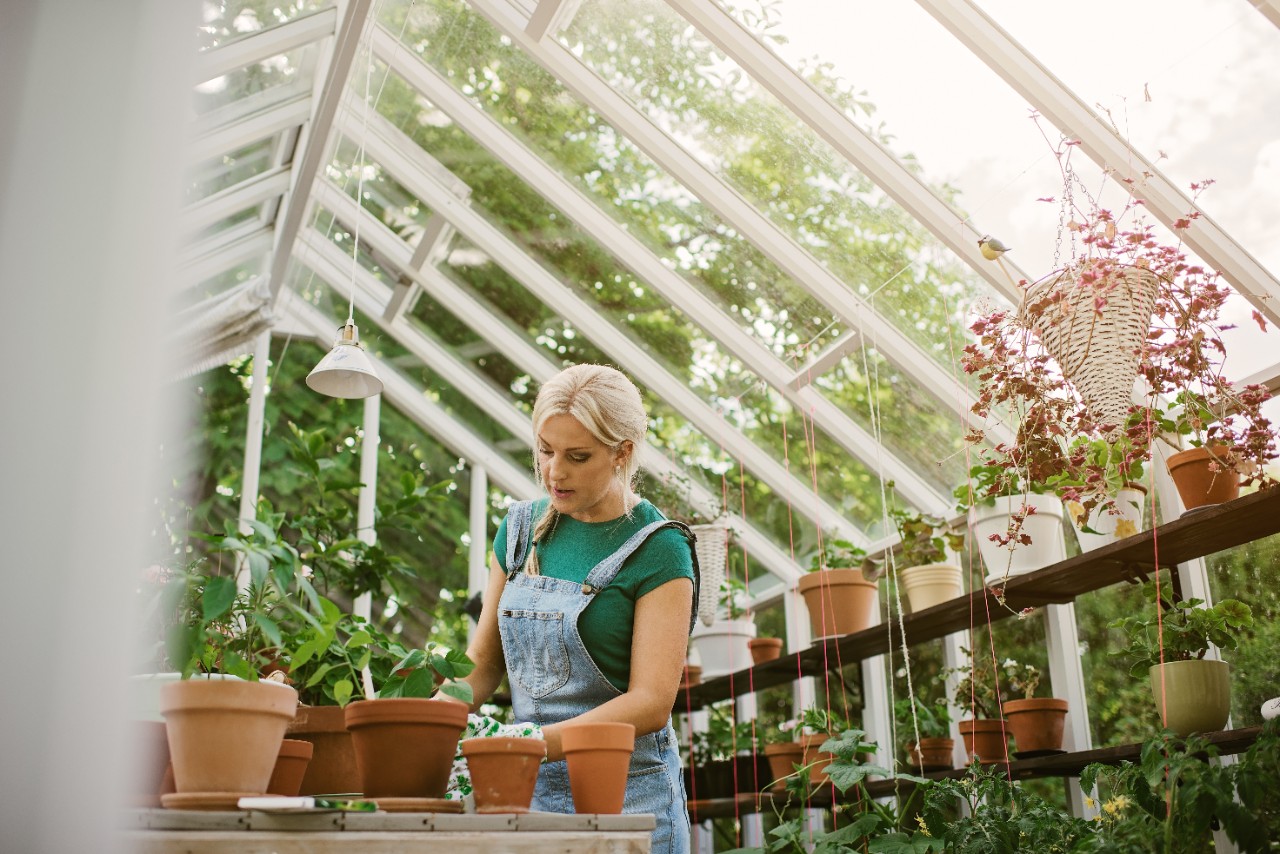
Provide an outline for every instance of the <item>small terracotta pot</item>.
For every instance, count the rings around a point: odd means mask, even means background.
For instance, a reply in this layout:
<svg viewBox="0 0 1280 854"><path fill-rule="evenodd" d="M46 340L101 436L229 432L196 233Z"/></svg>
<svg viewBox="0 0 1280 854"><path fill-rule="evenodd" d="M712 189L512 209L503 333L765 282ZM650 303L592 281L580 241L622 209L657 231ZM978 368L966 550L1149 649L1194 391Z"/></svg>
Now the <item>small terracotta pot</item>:
<svg viewBox="0 0 1280 854"><path fill-rule="evenodd" d="M804 747L798 742L784 742L766 745L764 749L764 754L768 762L770 774L774 789L782 789L785 785L781 780L795 773L795 766L804 764Z"/></svg>
<svg viewBox="0 0 1280 854"><path fill-rule="evenodd" d="M701 680L702 670L701 666L686 664L682 676L681 688L685 689L700 684Z"/></svg>
<svg viewBox="0 0 1280 854"><path fill-rule="evenodd" d="M416 698L382 698L352 702L345 709L347 729L351 732L364 795L368 798L443 798L459 739L467 721L468 706L457 702Z"/></svg>
<svg viewBox="0 0 1280 854"><path fill-rule="evenodd" d="M344 708L336 706L299 706L297 713L286 732L287 738L306 741L314 745L313 753L301 783L299 794L303 795L359 793L362 787L351 734L347 729Z"/></svg>
<svg viewBox="0 0 1280 854"><path fill-rule="evenodd" d="M209 680L194 678L164 685L160 692L161 711L165 718L177 793L226 793L261 794L266 791L285 730L296 711L297 693L293 688L276 683L235 680Z"/></svg>
<svg viewBox="0 0 1280 854"><path fill-rule="evenodd" d="M805 765L809 767L810 781L812 786L819 787L826 785L830 779L825 769L833 762L835 757L831 754L822 752L820 749L829 737L826 733L811 735L804 735L798 740L803 749L803 760Z"/></svg>
<svg viewBox="0 0 1280 854"><path fill-rule="evenodd" d="M484 737L463 740L460 745L471 775L476 811L480 813L527 813L530 807L541 763L546 754L546 745L542 739L514 737Z"/></svg>
<svg viewBox="0 0 1280 854"><path fill-rule="evenodd" d="M291 739L283 739L267 789L268 794L293 797L299 794L306 769L312 758L314 747L307 741Z"/></svg>
<svg viewBox="0 0 1280 854"><path fill-rule="evenodd" d="M1231 501L1239 496L1239 476L1224 464L1214 461L1213 451L1223 452L1222 446L1202 446L1173 454L1167 458L1166 465L1186 509Z"/></svg>
<svg viewBox="0 0 1280 854"><path fill-rule="evenodd" d="M753 658L754 664L758 665L779 658L782 650L782 638L753 638L748 643Z"/></svg>
<svg viewBox="0 0 1280 854"><path fill-rule="evenodd" d="M924 772L948 769L953 767L954 740L950 738L921 738L918 744L910 741L906 746L910 764L914 769Z"/></svg>
<svg viewBox="0 0 1280 854"><path fill-rule="evenodd" d="M625 798L627 779L635 738L635 728L632 724L612 722L583 722L564 725L561 729L561 746L566 759L575 812L581 814L616 814L621 812Z"/></svg>
<svg viewBox="0 0 1280 854"><path fill-rule="evenodd" d="M958 727L971 762L977 756L982 764L990 764L1006 761L1008 732L1006 721L997 719L960 720Z"/></svg>
<svg viewBox="0 0 1280 854"><path fill-rule="evenodd" d="M1187 660L1155 665L1149 669L1149 678L1156 705L1164 725L1182 737L1198 732L1202 733L1219 731L1226 725L1230 711L1230 668L1226 662L1211 660Z"/></svg>
<svg viewBox="0 0 1280 854"><path fill-rule="evenodd" d="M804 599L809 615L812 634L815 639L846 635L868 628L875 624L878 616L875 612L877 588L876 583L867 581L859 569L832 569L805 574L799 579L798 588Z"/></svg>
<svg viewBox="0 0 1280 854"><path fill-rule="evenodd" d="M1060 750L1062 746L1065 720L1069 705L1066 700L1054 698L1007 700L1002 706L1017 750L1021 753L1029 753L1047 750Z"/></svg>

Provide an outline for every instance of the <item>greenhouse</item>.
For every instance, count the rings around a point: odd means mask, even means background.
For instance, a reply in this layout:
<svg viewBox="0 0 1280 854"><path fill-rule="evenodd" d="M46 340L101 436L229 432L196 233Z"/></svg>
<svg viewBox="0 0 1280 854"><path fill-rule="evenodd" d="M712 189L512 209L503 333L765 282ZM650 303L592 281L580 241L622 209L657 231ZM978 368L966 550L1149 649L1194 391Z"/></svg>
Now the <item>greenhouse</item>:
<svg viewBox="0 0 1280 854"><path fill-rule="evenodd" d="M359 852L1265 852L1280 851L1280 322L1280 0L1030 3L1007 0L205 0L186 3L16 2L1 25L0 263L9 327L6 541L3 851Z"/></svg>

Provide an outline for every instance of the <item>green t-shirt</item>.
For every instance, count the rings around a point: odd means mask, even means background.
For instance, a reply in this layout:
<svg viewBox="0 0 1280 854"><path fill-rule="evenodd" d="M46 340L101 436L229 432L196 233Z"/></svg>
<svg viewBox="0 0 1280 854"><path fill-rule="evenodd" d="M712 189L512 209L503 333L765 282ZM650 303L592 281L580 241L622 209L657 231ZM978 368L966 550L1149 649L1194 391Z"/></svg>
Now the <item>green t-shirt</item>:
<svg viewBox="0 0 1280 854"><path fill-rule="evenodd" d="M655 532L627 559L614 579L607 587L595 594L578 621L578 630L586 648L603 675L619 690L626 691L629 682L632 634L636 601L661 585L678 578L693 579L692 557L687 540L678 530L667 528ZM552 533L539 547L539 567L542 575L581 584L596 565L615 552L635 533L647 525L665 518L657 508L645 499L633 508L631 516L597 523L582 522L564 515L560 516ZM505 518L497 531L493 545L498 565L507 571L507 527ZM547 509L548 499L534 503L532 524L536 525Z"/></svg>

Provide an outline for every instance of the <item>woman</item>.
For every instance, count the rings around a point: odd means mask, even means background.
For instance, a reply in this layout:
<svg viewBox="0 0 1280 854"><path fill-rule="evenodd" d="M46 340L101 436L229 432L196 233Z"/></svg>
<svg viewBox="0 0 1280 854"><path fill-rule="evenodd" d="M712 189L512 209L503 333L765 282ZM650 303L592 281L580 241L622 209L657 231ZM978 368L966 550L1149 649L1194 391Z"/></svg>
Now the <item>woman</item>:
<svg viewBox="0 0 1280 854"><path fill-rule="evenodd" d="M599 365L576 365L543 384L533 410L536 474L549 498L515 504L497 532L482 612L468 654L477 666L467 680L474 690L474 712L507 675L516 719L540 725L548 748L533 801L535 811L574 812L560 738L560 726L571 721L611 721L633 723L637 734L623 811L653 813L658 819L651 843L654 854L684 854L689 848L689 826L674 733L669 721L682 671L694 600L696 572L690 534L633 493L631 484L638 465L637 449L645 440L647 417L638 390L621 372Z"/></svg>

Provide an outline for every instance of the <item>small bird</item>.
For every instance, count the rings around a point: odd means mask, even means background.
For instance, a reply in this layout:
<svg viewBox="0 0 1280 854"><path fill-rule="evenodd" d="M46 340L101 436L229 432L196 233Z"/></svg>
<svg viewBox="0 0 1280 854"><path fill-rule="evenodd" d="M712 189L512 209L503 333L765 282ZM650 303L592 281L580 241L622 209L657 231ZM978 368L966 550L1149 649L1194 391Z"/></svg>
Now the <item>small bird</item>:
<svg viewBox="0 0 1280 854"><path fill-rule="evenodd" d="M985 235L978 241L978 245L984 258L988 260L996 260L1005 252L1010 251L1010 247L1006 247L1000 240L989 235Z"/></svg>

